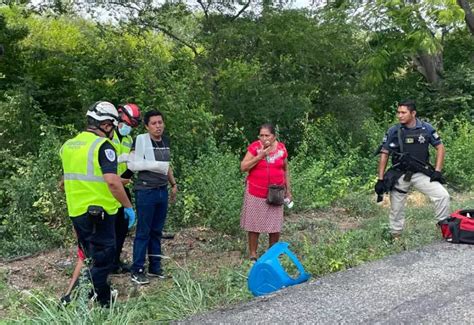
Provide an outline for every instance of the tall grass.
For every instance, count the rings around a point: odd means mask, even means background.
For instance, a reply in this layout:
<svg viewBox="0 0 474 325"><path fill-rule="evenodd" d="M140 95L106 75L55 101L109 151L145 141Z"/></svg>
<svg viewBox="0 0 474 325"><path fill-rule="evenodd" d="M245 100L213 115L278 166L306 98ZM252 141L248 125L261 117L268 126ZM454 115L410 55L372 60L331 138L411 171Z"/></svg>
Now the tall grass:
<svg viewBox="0 0 474 325"><path fill-rule="evenodd" d="M144 292L138 297L115 303L108 309L100 308L91 303L84 294L67 307L58 305L57 298L38 293L27 293L17 300L21 306L28 306L23 309L17 304L12 307L9 322L18 323L51 324L127 324L165 322L181 319L219 307L248 300L252 297L247 289L246 277L251 265L243 259L239 266L222 265L215 271L210 270L209 265L210 261L195 261L185 266L175 265L171 269L174 278ZM413 249L441 239L434 217L433 206L422 203L412 204L408 207L406 225L401 242L393 243L390 238L388 228L388 209L375 205L372 196L354 194L339 203L340 208L322 211L326 214L331 213L338 213L343 205L345 213L339 217L357 220L358 227L348 230L342 230L339 225L338 215L329 216L326 220L295 218L285 225L282 240L290 242L290 248L298 255L306 270L316 278L329 273L350 268L408 249ZM474 201L471 195L464 195L453 202L452 209L474 206Z"/></svg>
<svg viewBox="0 0 474 325"><path fill-rule="evenodd" d="M113 302L109 308L103 308L90 301L88 294L90 287L80 285L75 295L75 300L66 306L61 305L56 297L52 297L38 292L25 292L20 299L22 304L26 306L25 313L11 315L7 322L14 323L55 324L134 324L141 322L149 321L153 323L157 321L164 322L182 319L194 314L203 312L216 307L246 300L251 297L246 288L246 273L250 265L246 263L235 270L224 266L215 274L203 274L198 270L192 267L183 267L177 266L173 271L173 280L153 290L148 290L141 296L129 299L125 302ZM17 313L19 310L11 311Z"/></svg>

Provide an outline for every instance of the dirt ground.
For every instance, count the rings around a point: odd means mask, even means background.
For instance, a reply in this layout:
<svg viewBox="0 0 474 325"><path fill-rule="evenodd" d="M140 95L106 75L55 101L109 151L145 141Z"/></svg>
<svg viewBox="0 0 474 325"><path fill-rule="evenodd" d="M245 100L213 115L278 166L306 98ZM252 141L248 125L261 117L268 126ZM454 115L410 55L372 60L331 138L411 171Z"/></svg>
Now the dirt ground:
<svg viewBox="0 0 474 325"><path fill-rule="evenodd" d="M76 261L76 247L56 249L11 261L0 262L0 274L6 274L7 284L10 288L20 291L37 289L55 294L59 298L66 289ZM232 237L216 233L209 229L201 227L195 227L182 230L176 233L173 239L163 239L163 252L169 256L170 260L163 260L166 270L166 263L177 263L177 265L193 265L199 262L205 273L211 273L218 270L219 266L228 266L239 265L246 259L245 252L246 241L242 241L236 245L230 245L233 249L214 248L216 237L222 243L228 241L236 241ZM351 217L345 208L333 208L325 212L309 212L285 216L286 225L296 224L300 227L320 221L335 223L338 228L344 231L358 227L360 222L357 218ZM152 282L150 286L137 286L130 281L129 274L111 276L111 283L122 292L128 292L127 296L135 296L140 292L160 285L160 281ZM409 204L415 206L427 204L424 196L414 192L409 198ZM122 255L124 261L131 261L132 238L128 236ZM384 198L383 206L388 207L389 203L388 198ZM308 229L297 229L299 233ZM220 261L210 263L207 261Z"/></svg>
<svg viewBox="0 0 474 325"><path fill-rule="evenodd" d="M20 291L25 290L40 289L56 293L59 297L66 289L76 262L77 252L75 247L61 248L48 251L11 261L0 262L0 269L7 274L7 283L9 287ZM206 228L197 227L183 230L175 234L174 239L163 239L163 250L176 263L182 265L213 255L212 259L219 259L221 265L232 265L241 261L241 251L212 252L206 251L206 244L217 234ZM134 286L130 280L129 274L111 276L111 283L118 288L127 288L126 292L134 292ZM131 261L132 245L133 237L127 237L121 258L126 261ZM163 263L171 263L164 259Z"/></svg>

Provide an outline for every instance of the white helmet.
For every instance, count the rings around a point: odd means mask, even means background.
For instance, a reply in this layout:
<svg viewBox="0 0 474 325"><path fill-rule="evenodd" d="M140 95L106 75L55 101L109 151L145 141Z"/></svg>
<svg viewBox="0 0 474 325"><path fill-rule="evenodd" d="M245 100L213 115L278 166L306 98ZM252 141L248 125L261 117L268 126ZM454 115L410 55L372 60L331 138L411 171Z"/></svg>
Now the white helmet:
<svg viewBox="0 0 474 325"><path fill-rule="evenodd" d="M119 115L117 110L114 105L109 102L103 101L99 101L90 106L86 114L86 115L92 118L97 121L111 120L116 127L118 125L118 121Z"/></svg>

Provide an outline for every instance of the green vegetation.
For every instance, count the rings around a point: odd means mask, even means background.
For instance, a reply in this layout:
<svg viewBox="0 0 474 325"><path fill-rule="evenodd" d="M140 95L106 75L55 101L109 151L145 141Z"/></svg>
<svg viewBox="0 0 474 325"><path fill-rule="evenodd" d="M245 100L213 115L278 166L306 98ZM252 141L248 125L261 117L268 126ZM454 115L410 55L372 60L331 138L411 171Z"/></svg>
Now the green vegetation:
<svg viewBox="0 0 474 325"><path fill-rule="evenodd" d="M123 6L103 4L113 20L107 22L98 3L77 5L69 1L20 2L0 5L0 259L72 244L74 240L65 207L64 194L56 187L61 174L58 151L63 142L83 128L86 107L98 100L136 103L145 111L158 107L165 115L167 131L172 143L173 163L179 187L178 202L171 207L168 226L174 230L192 226L206 226L224 235L240 239L239 218L245 176L239 170L239 164L248 144L256 138L258 125L268 121L276 124L280 139L288 147L295 205L294 212L305 216L334 207L342 209L361 224L357 229L341 232L329 221L304 217L298 222L288 224L285 232L308 269L316 276L349 267L398 251L387 239L386 214L369 199L374 184L377 161L373 154L388 127L395 122L395 107L398 100L409 97L417 99L418 115L436 126L447 148L444 173L451 184L461 191L470 192L474 183L474 101L474 27L464 20L465 11L458 4L469 0L369 1L357 9L352 1L333 1L316 9L292 9L264 1L249 7L240 7L237 3L201 2L202 6L176 2L128 1ZM110 323L154 319L177 319L218 305L248 298L243 266L223 268L214 282L197 270L177 268L175 281L164 292L130 299L107 312L94 309L78 317L86 322L93 320ZM424 223L410 224L405 243L407 247L415 247L436 238L429 212L411 210L410 214ZM28 300L45 303L28 314L45 322L51 320L52 302L37 293ZM154 299L171 310L154 310ZM52 314L67 323L68 309L63 316ZM306 230L312 230L293 238L292 233ZM11 298L6 306L19 306ZM203 289L211 296L200 296Z"/></svg>
<svg viewBox="0 0 474 325"><path fill-rule="evenodd" d="M191 264L181 266L171 260L169 271L173 275L173 279L160 283L139 295L132 289L127 292L119 289L121 299L108 310L93 306L87 298L88 287L80 287L77 300L67 307L58 307L58 296L36 292L19 294L5 287L7 295L2 303L7 305L9 320L13 322L28 322L44 324L88 324L92 323L127 324L177 320L218 307L226 306L251 299L251 295L247 288L246 277L251 265L248 261L239 258L233 265L217 261L212 262L213 270L209 268L210 261L190 258ZM323 210L313 215L290 215L283 232L283 240L288 241L292 250L300 257L306 270L311 273L314 279L329 273L346 269L408 249L414 249L440 239L439 231L434 224L432 214L432 207L420 201L410 204L406 228L401 242L393 243L388 235L387 210L371 203L372 197L363 197L350 195L339 207L334 207L325 214ZM473 205L474 200L468 195L459 199L453 208ZM214 251L224 253L229 249L219 241L211 245ZM27 315L18 313L18 306L26 307ZM290 273L291 265L283 261ZM238 238L233 237L228 239L237 243ZM347 230L344 223L352 225Z"/></svg>

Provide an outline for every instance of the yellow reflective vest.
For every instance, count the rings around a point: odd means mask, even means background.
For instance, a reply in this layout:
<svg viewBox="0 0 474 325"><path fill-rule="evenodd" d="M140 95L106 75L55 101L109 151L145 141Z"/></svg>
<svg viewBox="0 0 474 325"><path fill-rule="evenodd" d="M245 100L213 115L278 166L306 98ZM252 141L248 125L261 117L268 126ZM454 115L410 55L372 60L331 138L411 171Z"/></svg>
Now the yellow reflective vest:
<svg viewBox="0 0 474 325"><path fill-rule="evenodd" d="M110 191L103 177L99 162L99 149L104 142L110 141L106 138L98 136L90 132L82 132L74 138L69 140L64 143L60 151L64 174L64 183L68 212L70 217L76 217L86 213L90 205L95 205L100 206L110 215L116 214L118 209L121 205L114 197Z"/></svg>
<svg viewBox="0 0 474 325"><path fill-rule="evenodd" d="M117 157L118 157L123 154L129 154L131 150L133 142L133 140L131 136L123 136L120 142L117 132L115 130L114 135L112 142L115 148L117 153ZM123 174L127 169L127 165L126 162L123 162L118 164L118 169L117 173L119 176Z"/></svg>

